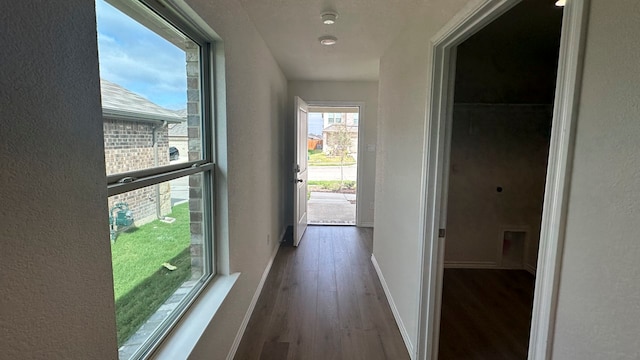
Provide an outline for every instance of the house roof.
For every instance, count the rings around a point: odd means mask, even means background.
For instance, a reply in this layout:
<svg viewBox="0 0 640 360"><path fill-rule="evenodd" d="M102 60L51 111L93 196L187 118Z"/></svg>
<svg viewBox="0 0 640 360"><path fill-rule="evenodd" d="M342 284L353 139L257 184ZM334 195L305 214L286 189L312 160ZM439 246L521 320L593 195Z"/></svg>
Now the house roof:
<svg viewBox="0 0 640 360"><path fill-rule="evenodd" d="M339 130L338 126L343 127L343 125L341 124L331 124L323 129L323 132L338 132ZM358 126L356 125L347 125L346 127L348 132L353 133L357 133L358 131Z"/></svg>
<svg viewBox="0 0 640 360"><path fill-rule="evenodd" d="M184 122L169 125L168 130L169 136L178 136L187 137L188 135L188 130L187 121L182 121ZM185 109L180 109L182 110L177 110L173 112L177 114L177 115L181 117L186 119L187 115L187 110Z"/></svg>
<svg viewBox="0 0 640 360"><path fill-rule="evenodd" d="M101 88L103 115L105 117L122 120L135 121L166 121L169 123L179 123L186 122L186 114L182 117L178 112L164 108L148 100L143 97L128 90L121 86L101 78Z"/></svg>

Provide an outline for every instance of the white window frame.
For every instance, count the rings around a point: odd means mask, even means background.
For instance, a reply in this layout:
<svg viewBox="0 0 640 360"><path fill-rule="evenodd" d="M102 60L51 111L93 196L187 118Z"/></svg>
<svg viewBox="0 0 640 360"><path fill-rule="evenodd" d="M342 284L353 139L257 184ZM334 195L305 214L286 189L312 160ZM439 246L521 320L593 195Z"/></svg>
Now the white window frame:
<svg viewBox="0 0 640 360"><path fill-rule="evenodd" d="M226 201L226 196L222 196L216 203L217 196L226 194L226 184L221 184L215 181L217 165L216 153L225 145L214 142L218 129L217 118L225 116L224 100L216 97L215 89L224 88L224 74L219 69L224 63L224 54L219 37L181 0L172 1L168 4L152 0L125 1L121 0L108 0L108 2L130 17L143 7L147 7L171 24L200 46L201 117L202 155L201 160L111 175L107 176L108 197L190 175L203 174L203 208L204 268L204 273L197 286L167 320L130 359L164 358L162 354L169 353L172 359L188 358L190 351L185 351L193 348L240 274L228 274L228 243L226 236L215 236L221 233L227 233L225 223L218 228L216 219L223 215L215 212L226 213L219 202ZM180 355L174 352L175 346L170 345L180 338ZM226 168L226 157L223 157L222 165Z"/></svg>

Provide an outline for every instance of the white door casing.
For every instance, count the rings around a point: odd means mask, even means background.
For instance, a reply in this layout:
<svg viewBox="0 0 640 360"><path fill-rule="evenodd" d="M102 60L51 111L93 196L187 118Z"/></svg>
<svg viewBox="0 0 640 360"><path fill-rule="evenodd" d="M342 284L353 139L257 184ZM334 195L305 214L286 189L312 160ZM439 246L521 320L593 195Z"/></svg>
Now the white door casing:
<svg viewBox="0 0 640 360"><path fill-rule="evenodd" d="M450 22L433 38L431 44L432 60L429 101L431 105L425 129L424 160L421 195L421 211L422 265L420 298L418 307L419 323L416 358L422 360L436 360L438 356L439 327L445 238L439 236L439 229L446 225L447 168L450 139L452 84L457 46L487 24L517 4L521 0L483 0ZM528 356L528 360L546 360L551 358L551 354L560 265L562 253L570 172L580 83L589 0L570 0L564 10L552 128L541 230Z"/></svg>
<svg viewBox="0 0 640 360"><path fill-rule="evenodd" d="M293 238L293 244L297 247L307 227L307 203L308 157L307 145L308 121L308 106L306 102L299 97L294 97L295 113L294 126L295 136L295 145L294 156L295 162L293 168L294 200L294 215Z"/></svg>

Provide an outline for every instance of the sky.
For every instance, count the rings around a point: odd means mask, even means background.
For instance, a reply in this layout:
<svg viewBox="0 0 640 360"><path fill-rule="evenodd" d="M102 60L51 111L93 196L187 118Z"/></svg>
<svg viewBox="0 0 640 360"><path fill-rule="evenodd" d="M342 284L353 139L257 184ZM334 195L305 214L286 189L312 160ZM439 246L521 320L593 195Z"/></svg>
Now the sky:
<svg viewBox="0 0 640 360"><path fill-rule="evenodd" d="M146 98L151 101L163 107L174 110L186 108L186 79L185 52L133 20L102 0L97 0L96 5L100 70L100 76Z"/></svg>
<svg viewBox="0 0 640 360"><path fill-rule="evenodd" d="M311 112L313 113L309 113L308 122L308 133L311 134L322 136L323 128L323 122L322 113L315 113Z"/></svg>

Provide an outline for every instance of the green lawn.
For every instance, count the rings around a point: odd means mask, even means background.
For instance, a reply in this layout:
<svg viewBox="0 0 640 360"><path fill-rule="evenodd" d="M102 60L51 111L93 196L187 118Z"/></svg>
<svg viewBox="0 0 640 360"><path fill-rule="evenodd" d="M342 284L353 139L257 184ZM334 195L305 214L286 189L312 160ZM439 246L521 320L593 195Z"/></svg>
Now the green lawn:
<svg viewBox="0 0 640 360"><path fill-rule="evenodd" d="M190 231L188 202L174 207L170 216L177 220L169 225L158 220L119 234L116 240L112 245L112 257L118 338L119 346L123 344L166 300L182 283L190 277L191 269L191 262L189 249L190 243ZM161 265L166 262L178 267L175 271L170 271Z"/></svg>
<svg viewBox="0 0 640 360"><path fill-rule="evenodd" d="M321 151L323 150L309 150L308 153L309 157L308 158L308 164L315 166L340 166L340 157L332 156L328 156ZM347 156L344 161L344 165L353 165L356 163L355 160L352 156Z"/></svg>
<svg viewBox="0 0 640 360"><path fill-rule="evenodd" d="M341 184L341 180L310 180L306 183L310 186L317 186L323 189L332 191L336 191L340 190ZM344 180L342 187L344 189L356 189L356 182L352 180Z"/></svg>

